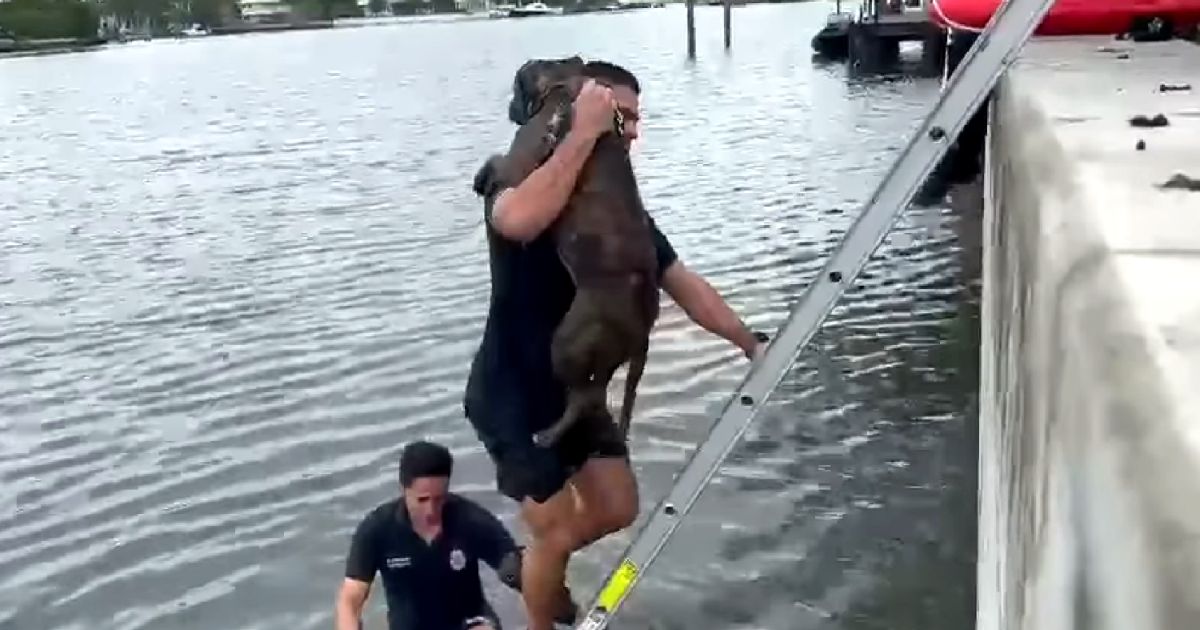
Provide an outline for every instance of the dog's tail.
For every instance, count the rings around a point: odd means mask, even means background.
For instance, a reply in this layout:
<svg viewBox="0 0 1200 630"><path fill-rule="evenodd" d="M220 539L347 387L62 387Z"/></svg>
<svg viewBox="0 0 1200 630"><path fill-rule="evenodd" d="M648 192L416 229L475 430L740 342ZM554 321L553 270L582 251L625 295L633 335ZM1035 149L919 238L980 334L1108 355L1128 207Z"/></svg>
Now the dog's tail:
<svg viewBox="0 0 1200 630"><path fill-rule="evenodd" d="M627 437L638 385L643 374L648 354L648 343L644 343L634 355L630 357L629 366L626 380L623 400L618 425L622 435Z"/></svg>

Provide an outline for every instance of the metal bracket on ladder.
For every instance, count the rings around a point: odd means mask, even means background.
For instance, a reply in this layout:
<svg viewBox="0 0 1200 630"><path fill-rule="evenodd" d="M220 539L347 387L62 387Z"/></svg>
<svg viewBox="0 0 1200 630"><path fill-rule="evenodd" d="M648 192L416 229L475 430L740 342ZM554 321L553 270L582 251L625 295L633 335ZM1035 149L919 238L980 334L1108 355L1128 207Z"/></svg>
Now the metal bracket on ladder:
<svg viewBox="0 0 1200 630"><path fill-rule="evenodd" d="M901 212L906 209L921 186L1040 23L1055 0L1005 0L950 79L941 97L874 193L822 271L804 293L758 363L754 365L701 444L685 464L674 485L637 534L616 568L612 570L586 616L576 625L577 630L603 630L696 501L723 460L837 302L888 233Z"/></svg>

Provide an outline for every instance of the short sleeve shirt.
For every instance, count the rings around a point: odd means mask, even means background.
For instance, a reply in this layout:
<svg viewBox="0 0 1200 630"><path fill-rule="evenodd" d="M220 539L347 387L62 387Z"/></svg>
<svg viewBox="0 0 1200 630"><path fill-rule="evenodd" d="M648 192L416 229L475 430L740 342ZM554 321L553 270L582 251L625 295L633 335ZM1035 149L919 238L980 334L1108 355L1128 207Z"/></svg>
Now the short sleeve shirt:
<svg viewBox="0 0 1200 630"><path fill-rule="evenodd" d="M483 592L479 574L479 560L496 569L506 555L517 550L516 542L495 515L468 499L451 493L444 507L442 535L428 544L412 529L402 498L379 505L362 519L354 532L345 564L345 577L370 583L379 573L386 595L390 630L462 630L464 621L478 615L494 616Z"/></svg>
<svg viewBox="0 0 1200 630"><path fill-rule="evenodd" d="M538 431L560 416L565 406L565 389L553 375L550 349L553 333L571 305L575 290L568 272L559 258L549 230L545 231L529 243L514 242L501 235L491 224L491 215L497 195L513 184L495 179L485 168L477 177L477 186L484 194L484 209L491 277L491 296L484 336L476 355L467 384L466 403L468 414L492 414L494 409L502 409L506 418L491 421L498 431L520 416L525 430ZM663 272L678 259L675 249L652 218L648 217L654 240L660 280Z"/></svg>

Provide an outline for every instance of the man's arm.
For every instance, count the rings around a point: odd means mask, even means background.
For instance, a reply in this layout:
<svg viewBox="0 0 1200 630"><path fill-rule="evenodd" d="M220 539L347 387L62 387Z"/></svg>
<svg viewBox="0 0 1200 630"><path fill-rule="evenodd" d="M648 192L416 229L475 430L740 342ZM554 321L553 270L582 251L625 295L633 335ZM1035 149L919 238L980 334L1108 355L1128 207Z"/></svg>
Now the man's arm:
<svg viewBox="0 0 1200 630"><path fill-rule="evenodd" d="M595 139L588 134L571 130L551 155L549 159L516 186L499 191L489 218L494 228L506 238L520 242L530 242L555 220L564 207L574 187L579 173L594 147Z"/></svg>
<svg viewBox="0 0 1200 630"><path fill-rule="evenodd" d="M347 577L343 581L337 597L335 617L336 623L336 630L362 630L361 616L370 591L370 583Z"/></svg>
<svg viewBox="0 0 1200 630"><path fill-rule="evenodd" d="M522 550L516 543L510 533L496 516L478 504L469 503L475 553L494 570L502 583L517 591L521 590L520 582Z"/></svg>
<svg viewBox="0 0 1200 630"><path fill-rule="evenodd" d="M671 244L651 217L649 221L655 246L662 287L685 312L690 319L705 329L729 341L741 349L747 358L753 359L760 341L742 322L721 296L703 277L687 268L679 258Z"/></svg>
<svg viewBox="0 0 1200 630"><path fill-rule="evenodd" d="M609 88L589 79L574 100L571 128L548 159L521 182L494 182L492 193L499 191L489 215L489 221L499 233L508 239L526 243L536 238L562 211L574 187L579 173L591 153L597 138L612 128L614 107L613 97ZM514 187L500 190L509 185Z"/></svg>
<svg viewBox="0 0 1200 630"><path fill-rule="evenodd" d="M336 630L362 630L361 617L364 606L368 598L371 585L377 570L377 555L375 545L375 521L373 513L363 520L357 527L352 537L349 551L346 558L344 572L345 576L338 593L335 605L335 616Z"/></svg>
<svg viewBox="0 0 1200 630"><path fill-rule="evenodd" d="M662 283L664 289L695 323L707 330L729 341L741 349L747 358L753 358L760 341L742 321L716 290L703 277L686 267L682 261L677 260L664 271Z"/></svg>

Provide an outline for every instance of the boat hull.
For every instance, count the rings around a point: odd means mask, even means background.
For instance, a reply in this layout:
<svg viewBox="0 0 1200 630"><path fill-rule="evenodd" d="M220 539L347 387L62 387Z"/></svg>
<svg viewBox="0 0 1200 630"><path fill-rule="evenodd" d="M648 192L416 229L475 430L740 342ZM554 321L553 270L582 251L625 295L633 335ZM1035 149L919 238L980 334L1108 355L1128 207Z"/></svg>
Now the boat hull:
<svg viewBox="0 0 1200 630"><path fill-rule="evenodd" d="M508 12L507 16L513 18L523 18L549 16L562 15L562 12L552 11L542 11L536 10L530 11L515 9Z"/></svg>
<svg viewBox="0 0 1200 630"><path fill-rule="evenodd" d="M1035 32L1035 35L1059 36L1070 35L1116 35L1124 33L1146 21L1155 18L1168 20L1173 28L1181 32L1200 23L1200 0L1057 0ZM929 13L931 20L943 28L980 30L984 28L1003 0L929 0Z"/></svg>

